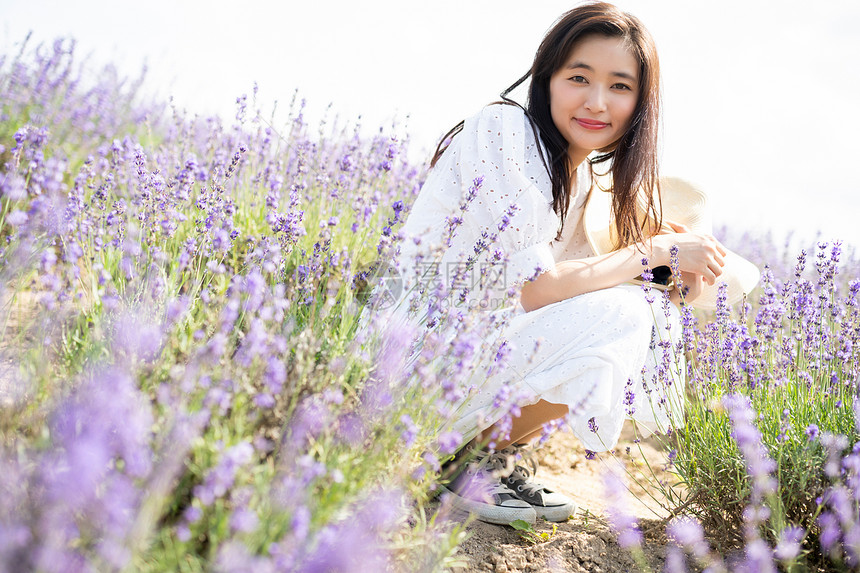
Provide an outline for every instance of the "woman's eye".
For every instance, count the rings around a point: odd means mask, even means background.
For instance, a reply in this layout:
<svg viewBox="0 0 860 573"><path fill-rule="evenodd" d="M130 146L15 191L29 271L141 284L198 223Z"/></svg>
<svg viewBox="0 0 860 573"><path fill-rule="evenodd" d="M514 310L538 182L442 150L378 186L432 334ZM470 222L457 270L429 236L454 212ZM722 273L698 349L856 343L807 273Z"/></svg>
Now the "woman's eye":
<svg viewBox="0 0 860 573"><path fill-rule="evenodd" d="M570 80L576 83L585 83L587 82L586 78L580 75L578 75L571 77Z"/></svg>
<svg viewBox="0 0 860 573"><path fill-rule="evenodd" d="M626 84L618 83L613 86L613 88L623 90L632 90L632 88Z"/></svg>

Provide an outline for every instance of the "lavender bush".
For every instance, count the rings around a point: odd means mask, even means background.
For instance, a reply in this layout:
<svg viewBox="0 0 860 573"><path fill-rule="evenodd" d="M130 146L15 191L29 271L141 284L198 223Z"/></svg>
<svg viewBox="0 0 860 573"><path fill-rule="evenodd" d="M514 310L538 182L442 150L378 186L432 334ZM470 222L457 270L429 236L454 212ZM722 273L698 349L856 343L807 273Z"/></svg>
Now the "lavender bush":
<svg viewBox="0 0 860 573"><path fill-rule="evenodd" d="M853 571L860 567L859 477L860 412L857 344L860 331L858 260L853 251L846 258L838 241L814 244L812 262L804 249L791 267L785 264L790 247L775 248L770 236L747 236L738 244L723 230L723 239L764 269L762 282L750 298L733 311L722 296L716 313L692 312L688 306L682 309L684 331L682 340L672 348L675 355L686 354L685 426L668 428L668 465L679 479L677 484L655 483L664 492L667 508L674 516L666 530L670 542L664 570L675 572L704 569L710 571ZM610 520L634 556L641 555L638 542L630 542L636 521L615 508ZM677 379L669 361L657 374L662 384L671 385ZM639 559L644 570L650 566Z"/></svg>
<svg viewBox="0 0 860 573"><path fill-rule="evenodd" d="M358 127L322 124L315 132L303 121L303 103L294 98L286 120L277 128L255 108L256 93L238 98L235 121L229 126L215 118L188 117L183 111L140 100L137 90L109 69L93 76L75 63L73 42L59 40L51 46L28 47L0 59L0 294L2 298L0 368L0 571L140 570L309 571L386 569L436 570L449 561L463 532L460 526L427 512L440 455L449 452L451 438L435 441L446 407L427 365L402 369L409 348L395 335L357 329L368 286L395 249L405 206L420 188L422 173L404 160L407 141L382 133L365 139ZM422 384L401 384L403 375L428 380Z"/></svg>
<svg viewBox="0 0 860 573"><path fill-rule="evenodd" d="M674 513L685 516L674 521L666 531L675 544L667 555L667 571L686 571L688 561L713 570L776 571L777 566L789 571L822 570L855 570L858 565L858 511L857 466L860 432L860 404L857 397L858 366L857 343L860 332L858 261L852 254L843 262L840 242L818 243L812 265L803 250L789 271L769 238L747 238L740 249L764 268L762 283L750 300L734 312L722 303L712 317L684 312L684 349L687 355L686 426L674 429L666 446L671 449L670 462L683 487L667 491ZM777 261L776 272L761 255L761 244L771 244L768 254ZM702 524L713 542L704 541Z"/></svg>

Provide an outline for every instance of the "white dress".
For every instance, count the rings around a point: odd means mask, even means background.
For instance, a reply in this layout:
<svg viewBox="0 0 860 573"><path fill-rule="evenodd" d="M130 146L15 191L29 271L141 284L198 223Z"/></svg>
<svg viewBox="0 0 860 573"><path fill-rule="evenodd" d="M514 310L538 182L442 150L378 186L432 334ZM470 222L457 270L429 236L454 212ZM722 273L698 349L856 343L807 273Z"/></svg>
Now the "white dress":
<svg viewBox="0 0 860 573"><path fill-rule="evenodd" d="M486 308L484 315L505 316L499 327L483 336L484 345L506 343L507 354L500 364L485 363L473 369L463 396L453 408L452 427L468 440L510 408L505 399L524 405L543 400L569 406L571 427L586 448L601 452L614 447L628 414L652 430L681 424L681 381L668 388L652 379L668 363L678 379L683 373L682 359L656 341L676 341L680 334L679 314L672 304L662 304L658 291L654 291L656 302L648 303L641 287L626 285L595 291L525 312L515 298L504 297L508 290L555 266L556 261L581 255L582 231L579 223L589 180L580 176L569 210L562 242L554 241L560 222L553 210L550 180L539 155L537 142L522 109L508 105L490 105L468 120L430 173L404 225L399 270L407 287L393 308L392 318L418 325L433 322L434 312L427 313L427 304L408 304L419 283L428 294L428 273L453 285L475 285L447 295L462 309ZM481 283L481 278L502 277L493 284ZM508 300L507 307L497 301Z"/></svg>

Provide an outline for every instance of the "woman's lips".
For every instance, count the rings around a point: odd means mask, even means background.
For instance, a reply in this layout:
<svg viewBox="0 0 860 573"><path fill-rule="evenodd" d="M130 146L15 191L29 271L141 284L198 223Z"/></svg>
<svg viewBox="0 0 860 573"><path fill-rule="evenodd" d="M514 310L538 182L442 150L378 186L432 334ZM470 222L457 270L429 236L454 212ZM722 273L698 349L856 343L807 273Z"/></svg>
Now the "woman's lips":
<svg viewBox="0 0 860 573"><path fill-rule="evenodd" d="M576 122L582 127L586 129L593 130L598 130L603 128L609 125L608 123L587 119L575 118Z"/></svg>

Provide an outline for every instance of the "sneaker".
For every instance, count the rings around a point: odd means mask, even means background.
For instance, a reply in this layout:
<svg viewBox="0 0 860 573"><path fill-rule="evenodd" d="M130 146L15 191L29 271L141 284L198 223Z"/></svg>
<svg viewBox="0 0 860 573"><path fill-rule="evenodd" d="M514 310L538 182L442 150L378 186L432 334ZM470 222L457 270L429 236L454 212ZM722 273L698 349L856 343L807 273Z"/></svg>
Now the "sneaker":
<svg viewBox="0 0 860 573"><path fill-rule="evenodd" d="M491 454L484 452L473 452L474 457L465 466L462 472L447 484L440 486L443 494L449 494L452 506L475 515L479 520L490 523L505 525L517 520L522 520L533 525L536 520L536 513L531 504L521 499L509 488L500 481L500 476L507 473L505 465L506 458L499 453Z"/></svg>
<svg viewBox="0 0 860 573"><path fill-rule="evenodd" d="M513 469L502 481L519 499L526 502L532 506L537 516L552 522L563 522L576 512L576 506L573 500L544 486L529 480L536 471L536 464L530 456L523 456L523 446L514 445L504 449L498 453L509 458L504 462L506 466L514 465ZM532 471L522 465L516 463L517 457L527 457L532 467Z"/></svg>

